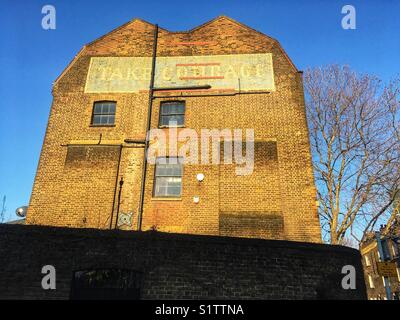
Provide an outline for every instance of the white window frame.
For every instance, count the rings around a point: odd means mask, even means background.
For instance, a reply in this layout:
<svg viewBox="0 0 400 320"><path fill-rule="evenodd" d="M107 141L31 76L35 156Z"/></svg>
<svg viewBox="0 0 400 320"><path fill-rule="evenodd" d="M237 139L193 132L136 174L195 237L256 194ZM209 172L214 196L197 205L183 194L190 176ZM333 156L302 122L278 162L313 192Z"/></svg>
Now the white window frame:
<svg viewBox="0 0 400 320"><path fill-rule="evenodd" d="M368 275L369 286L371 289L375 288L374 282L372 276L370 275Z"/></svg>
<svg viewBox="0 0 400 320"><path fill-rule="evenodd" d="M154 170L153 193L153 198L167 198L174 199L172 198L180 199L182 195L183 175L183 162L182 157L174 157L157 157ZM166 180L170 179L174 180L179 181L180 193L178 194L160 194L157 190L159 181L163 179ZM158 170L159 166L168 165L170 164L176 165L180 167L179 174L175 173L172 173L168 175L164 174L158 174Z"/></svg>
<svg viewBox="0 0 400 320"><path fill-rule="evenodd" d="M367 266L371 266L371 262L370 261L369 256L367 253L364 257L365 261L365 265Z"/></svg>
<svg viewBox="0 0 400 320"><path fill-rule="evenodd" d="M398 280L400 283L400 268L396 268L397 272Z"/></svg>
<svg viewBox="0 0 400 320"><path fill-rule="evenodd" d="M396 253L397 255L396 250L394 243L391 243L391 245L393 257L396 257Z"/></svg>

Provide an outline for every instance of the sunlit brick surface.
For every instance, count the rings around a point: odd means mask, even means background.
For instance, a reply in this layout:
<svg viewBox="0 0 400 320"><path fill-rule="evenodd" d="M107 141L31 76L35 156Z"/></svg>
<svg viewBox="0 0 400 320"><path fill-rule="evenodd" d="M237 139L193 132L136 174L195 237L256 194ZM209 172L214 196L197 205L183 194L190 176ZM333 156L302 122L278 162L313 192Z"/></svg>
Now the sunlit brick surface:
<svg viewBox="0 0 400 320"><path fill-rule="evenodd" d="M277 41L226 17L220 17L188 32L170 32L161 28L159 34L157 56L172 56L272 53L276 91L230 95L218 91L210 96L168 97L174 93L159 93L153 104L152 127L157 128L160 102L172 99L186 101L185 127L199 131L203 128L254 129L256 142L254 171L251 176L237 177L231 165L188 165L184 166L182 197L173 201L152 198L154 166L150 165L147 172L143 226L144 231L151 228L167 232L234 236L321 242L320 227L315 206L315 194L301 74L290 61ZM94 56L117 57L151 57L154 25L137 19L85 46L56 81L53 88L54 98L27 217L28 224L109 229L116 221L111 221L113 204L115 220L118 189L117 180L123 177L124 183L121 193L120 212L133 212L133 224L123 228L136 230L140 191L143 149L137 146L124 144L125 139L144 140L148 103L148 93L84 93L90 58ZM94 101L112 100L117 102L115 127L90 127ZM196 174L202 172L206 179L200 183L196 180ZM201 199L198 204L193 203L194 195Z"/></svg>

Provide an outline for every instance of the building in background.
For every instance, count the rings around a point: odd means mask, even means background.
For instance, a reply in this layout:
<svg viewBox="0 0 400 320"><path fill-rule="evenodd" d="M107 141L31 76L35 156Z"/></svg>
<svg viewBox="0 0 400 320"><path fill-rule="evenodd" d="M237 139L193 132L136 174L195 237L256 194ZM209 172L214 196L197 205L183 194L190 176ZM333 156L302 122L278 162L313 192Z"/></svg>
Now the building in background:
<svg viewBox="0 0 400 320"><path fill-rule="evenodd" d="M55 82L53 88L53 102L26 220L28 224L83 228L142 230L152 229L165 232L321 242L320 227L317 211L308 132L305 111L302 75L276 40L224 15L188 31L172 32L139 19L135 19L83 47ZM254 168L249 175L237 175L237 164L174 163L171 159L179 159L179 153L168 150L166 164L161 156L155 164L144 165L144 150L150 108L150 129L159 129L168 134L174 129L180 134L186 129L192 129L200 136L203 130L242 130L243 137L249 129L254 130ZM211 147L207 159L212 158Z"/></svg>
<svg viewBox="0 0 400 320"><path fill-rule="evenodd" d="M362 257L362 261L367 290L368 298L372 300L400 300L400 218L398 217L389 228L382 226L381 231L368 234L359 247Z"/></svg>

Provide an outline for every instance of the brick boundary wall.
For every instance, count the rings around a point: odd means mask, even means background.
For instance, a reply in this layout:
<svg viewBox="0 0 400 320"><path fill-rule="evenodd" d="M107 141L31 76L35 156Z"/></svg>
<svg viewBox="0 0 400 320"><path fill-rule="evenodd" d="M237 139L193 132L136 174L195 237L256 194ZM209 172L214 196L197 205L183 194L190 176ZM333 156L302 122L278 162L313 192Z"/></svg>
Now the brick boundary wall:
<svg viewBox="0 0 400 320"><path fill-rule="evenodd" d="M359 251L346 247L296 242L163 233L151 231L141 233L124 231L113 231L89 229L75 229L19 225L0 225L0 299L69 299L73 271L91 268L125 268L144 272L141 288L141 299L366 299L366 292ZM56 268L57 290L42 290L41 285L42 276L41 271L43 265L52 265ZM356 290L345 290L341 288L342 266L351 264L356 268Z"/></svg>

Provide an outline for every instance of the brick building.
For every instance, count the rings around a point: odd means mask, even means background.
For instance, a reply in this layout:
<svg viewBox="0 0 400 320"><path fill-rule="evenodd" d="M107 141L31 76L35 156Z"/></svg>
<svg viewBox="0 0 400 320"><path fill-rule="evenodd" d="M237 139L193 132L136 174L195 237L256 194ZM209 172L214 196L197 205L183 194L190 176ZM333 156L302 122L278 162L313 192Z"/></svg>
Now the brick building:
<svg viewBox="0 0 400 320"><path fill-rule="evenodd" d="M400 301L400 216L387 228L383 227L379 233L371 233L367 235L360 245L360 250L362 257L362 264L364 271L364 276L366 283L367 293L369 300L387 300L389 294L391 299ZM384 263L387 265L385 269L379 266Z"/></svg>
<svg viewBox="0 0 400 320"><path fill-rule="evenodd" d="M315 194L301 73L296 68L277 41L230 18L222 16L186 32L171 32L139 19L135 19L83 47L55 82L53 88L53 102L26 220L27 224L85 228L137 230L140 211L143 230L155 229L166 232L320 242L320 227L316 209ZM145 181L143 194L144 145L147 127L149 105L151 105L150 127L170 133L173 126L179 134L188 127L200 135L202 129L254 130L254 169L250 175L237 175L235 164L223 163L175 164L149 163L145 171ZM179 155L169 150L167 156L171 159ZM143 195L143 210L141 210L141 195ZM205 179L196 179L200 173Z"/></svg>

